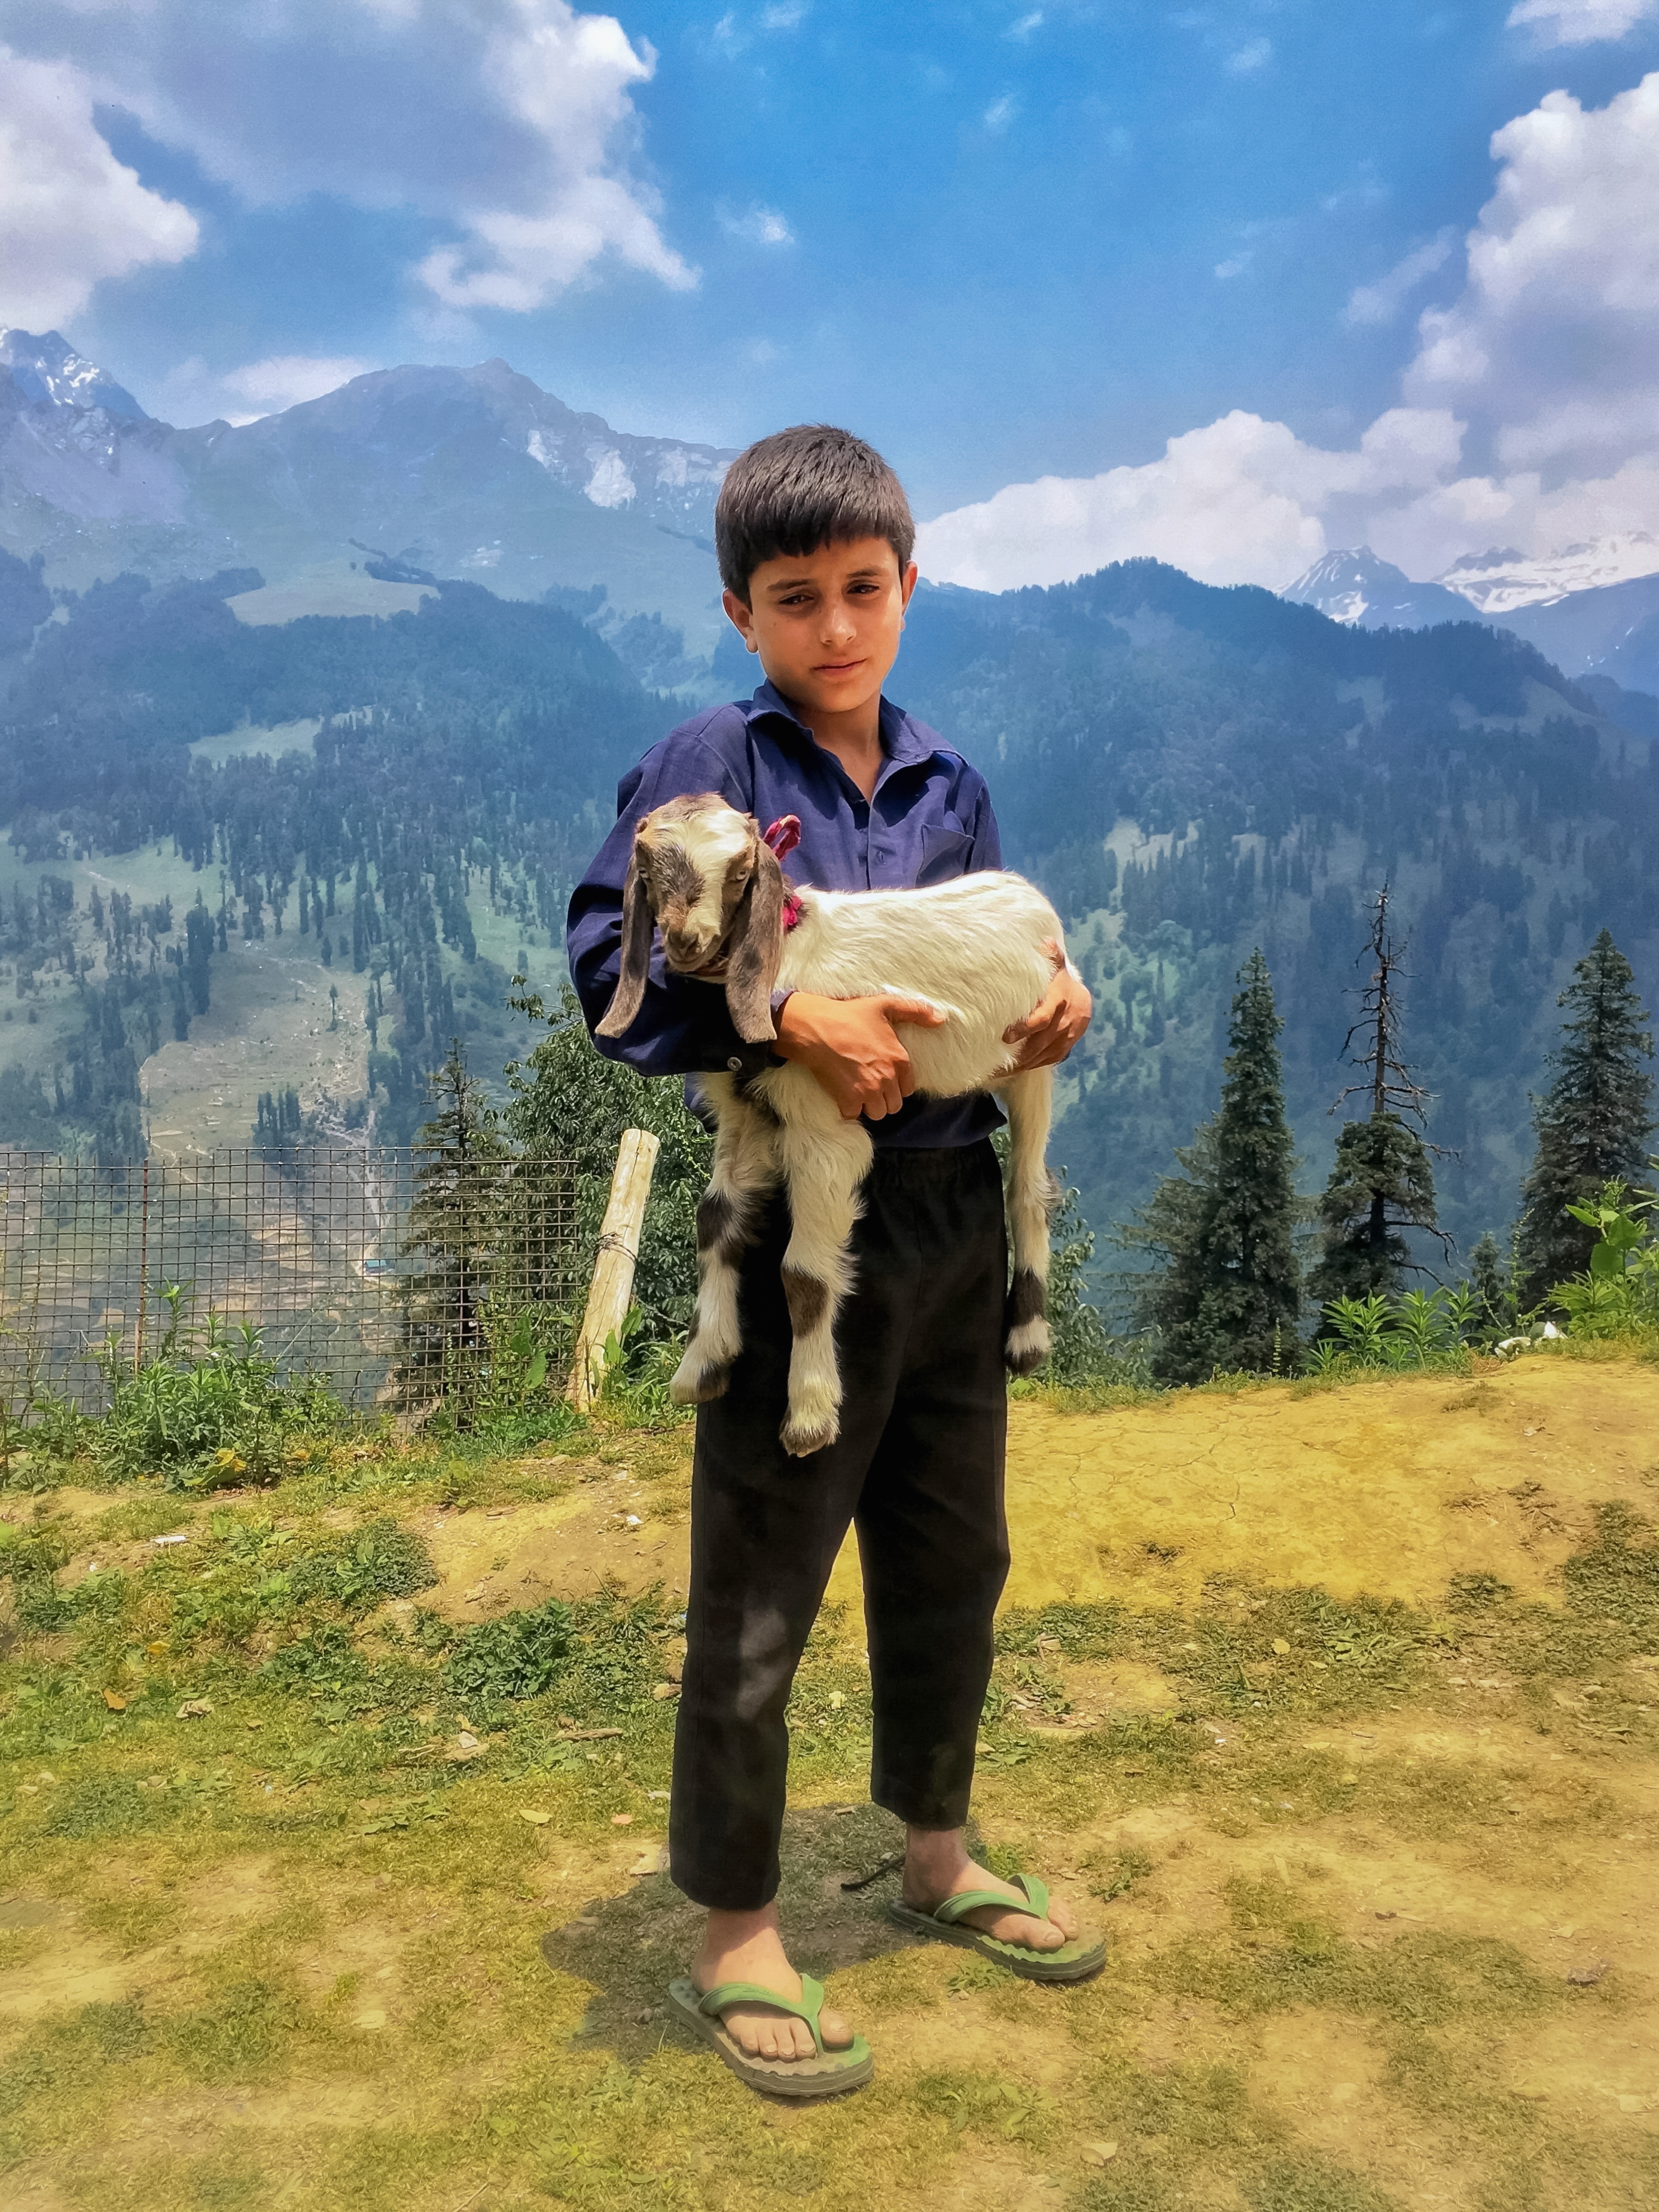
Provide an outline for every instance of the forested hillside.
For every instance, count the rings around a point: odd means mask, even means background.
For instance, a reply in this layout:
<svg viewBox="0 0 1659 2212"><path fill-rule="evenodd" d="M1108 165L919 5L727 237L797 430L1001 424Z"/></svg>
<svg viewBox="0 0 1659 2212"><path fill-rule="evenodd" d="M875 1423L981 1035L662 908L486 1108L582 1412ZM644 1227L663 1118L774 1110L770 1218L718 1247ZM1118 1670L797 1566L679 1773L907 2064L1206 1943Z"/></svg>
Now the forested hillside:
<svg viewBox="0 0 1659 2212"><path fill-rule="evenodd" d="M1366 897L1388 879L1409 939L1405 1041L1434 1097L1431 1135L1459 1155L1441 1165L1442 1214L1463 1248L1510 1219L1529 1139L1528 1098L1553 1037L1554 996L1598 928L1611 927L1650 1000L1659 946L1659 885L1650 862L1659 823L1659 762L1648 742L1607 721L1530 647L1474 622L1414 632L1352 629L1257 589L1213 590L1155 562L1132 562L1048 592L927 593L906 638L906 700L956 737L992 775L1011 856L1045 884L1070 921L1102 1008L1058 1141L1092 1218L1103 1224L1141 1198L1215 1099L1231 979L1255 943L1266 950L1285 1017L1285 1074L1309 1188L1324 1180L1334 1129L1325 1111L1342 1084L1337 1058L1354 1012Z"/></svg>
<svg viewBox="0 0 1659 2212"><path fill-rule="evenodd" d="M1464 1245L1510 1219L1556 992L1596 929L1609 927L1652 995L1659 898L1647 860L1659 825L1659 776L1647 738L1611 722L1528 645L1473 623L1412 633L1351 629L1260 590L1214 591L1154 562L1134 562L1063 587L999 596L924 588L915 605L894 693L958 742L992 776L1009 856L1057 898L1102 1006L1095 1036L1068 1081L1058 1149L1101 1226L1137 1205L1214 1101L1231 982L1253 944L1265 948L1286 1017L1286 1075L1309 1188L1324 1176L1365 899L1387 878L1410 928L1405 1040L1436 1100L1431 1134L1461 1155L1442 1167L1443 1215ZM362 979L377 1126L398 1134L453 1021L483 912L512 913L551 951L568 887L610 817L617 775L685 707L645 690L576 612L447 583L416 613L247 627L224 602L250 585L246 571L158 590L125 576L57 605L21 563L0 559L14 659L0 767L0 811L30 884L14 894L1 951L32 1011L45 980L76 994L55 1086L44 1068L29 1139L117 1146L134 1141L141 1064L164 1033L185 1039L231 939L301 929L333 968ZM192 893L124 918L64 898L66 865L160 844L176 853ZM319 721L307 751L206 759L198 742L246 722L264 726ZM753 682L754 664L735 651L716 664L734 692ZM17 1085L0 1083L0 1115L21 1113Z"/></svg>

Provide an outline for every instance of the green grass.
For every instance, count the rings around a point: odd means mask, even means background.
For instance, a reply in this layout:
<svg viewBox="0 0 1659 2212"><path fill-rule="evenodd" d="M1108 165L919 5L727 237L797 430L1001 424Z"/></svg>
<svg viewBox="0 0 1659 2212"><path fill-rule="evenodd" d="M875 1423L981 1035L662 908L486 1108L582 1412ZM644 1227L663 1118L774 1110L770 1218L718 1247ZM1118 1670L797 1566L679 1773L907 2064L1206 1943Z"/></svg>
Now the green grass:
<svg viewBox="0 0 1659 2212"><path fill-rule="evenodd" d="M738 2212L788 2199L863 2212L872 2189L996 2208L1045 2201L1070 2212L1158 2212L1200 2203L1267 2212L1378 2212L1407 2203L1367 2145L1310 2141L1264 2090L1261 2054L1274 2023L1306 2018L1366 2041L1387 2131L1458 2176L1474 2212L1624 2207L1658 2184L1647 2133L1601 2130L1513 2094L1499 2049L1578 2021L1595 2029L1646 2001L1620 1976L1577 1990L1523 1937L1405 1923L1357 1934L1332 1854L1472 1865L1492 1881L1549 1886L1631 1827L1625 1781L1653 1756L1649 1682L1627 1662L1659 1649L1659 1533L1629 1507L1603 1507L1552 1609L1471 1577L1422 1609L1213 1579L1194 1607L1160 1613L1081 1601L1004 1616L983 1730L982 1850L999 1872L1077 1870L1064 1887L1113 1936L1109 1973L1082 1990L1042 1990L945 1946L911 1947L879 1912L894 1877L843 1891L891 1853L896 1825L864 1802L872 1718L849 1619L829 1609L798 1674L782 1906L800 1958L875 2034L882 2069L870 2091L830 2111L774 2114L685 2043L663 2010L697 1917L661 1875L629 1879L630 1860L664 1835L675 1702L654 1697L680 1626L665 1593L606 1588L460 1626L432 1607L432 1559L414 1525L436 1504L479 1513L544 1500L625 1462L668 1513L684 1501L684 1441L596 1425L543 1458L374 1436L333 1443L259 1493L221 1502L129 1486L78 1516L47 1493L3 1501L0 1674L0 1836L10 1895L57 1901L46 1919L0 1922L0 1978L100 1960L95 1991L69 1983L38 2017L0 2014L0 2172L51 2179L76 2212L189 2212L207 2204L450 2212L469 2200ZM1119 1659L1158 1670L1168 1703L1065 1735L1071 1668ZM1513 1753L1476 1759L1387 1735L1397 1716L1454 1733L1501 1722ZM1186 1867L1215 1863L1208 1915L1188 1909ZM1598 1696L1565 1708L1553 1692L1589 1677Z"/></svg>

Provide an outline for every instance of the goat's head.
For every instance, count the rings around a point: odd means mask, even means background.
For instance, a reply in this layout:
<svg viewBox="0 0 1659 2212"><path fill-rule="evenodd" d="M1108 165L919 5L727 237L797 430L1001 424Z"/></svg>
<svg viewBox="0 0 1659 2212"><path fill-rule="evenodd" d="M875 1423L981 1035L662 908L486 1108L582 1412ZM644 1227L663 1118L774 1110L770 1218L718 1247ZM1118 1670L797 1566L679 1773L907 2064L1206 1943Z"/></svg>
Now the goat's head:
<svg viewBox="0 0 1659 2212"><path fill-rule="evenodd" d="M612 1002L598 1027L599 1035L623 1036L640 1011L647 978L654 924L660 930L665 962L675 974L723 981L734 1025L744 1042L769 1042L775 1036L769 1004L778 966L784 891L781 869L752 816L740 814L714 793L672 799L639 821L624 886L620 975Z"/></svg>

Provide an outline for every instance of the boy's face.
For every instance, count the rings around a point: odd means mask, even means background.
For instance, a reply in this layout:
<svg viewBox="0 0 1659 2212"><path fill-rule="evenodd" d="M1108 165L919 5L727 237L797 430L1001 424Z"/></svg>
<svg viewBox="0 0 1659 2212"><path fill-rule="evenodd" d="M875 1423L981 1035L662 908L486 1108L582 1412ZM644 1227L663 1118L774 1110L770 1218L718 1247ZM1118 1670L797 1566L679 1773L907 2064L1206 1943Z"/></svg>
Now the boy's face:
<svg viewBox="0 0 1659 2212"><path fill-rule="evenodd" d="M869 538L828 544L805 556L779 556L758 565L750 579L748 604L728 590L722 595L725 610L776 688L798 708L830 714L854 712L878 696L896 657L905 610L918 575L914 562L902 573L895 552L884 538Z"/></svg>

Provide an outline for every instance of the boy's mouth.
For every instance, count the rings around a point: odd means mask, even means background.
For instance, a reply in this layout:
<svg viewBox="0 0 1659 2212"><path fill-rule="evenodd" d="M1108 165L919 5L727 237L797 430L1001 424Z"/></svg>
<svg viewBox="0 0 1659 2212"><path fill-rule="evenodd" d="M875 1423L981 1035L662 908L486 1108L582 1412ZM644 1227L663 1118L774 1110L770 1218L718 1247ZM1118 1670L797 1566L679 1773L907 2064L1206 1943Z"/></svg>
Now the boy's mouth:
<svg viewBox="0 0 1659 2212"><path fill-rule="evenodd" d="M848 660L830 662L815 665L813 672L821 677L847 676L856 672L864 664L860 658Z"/></svg>

